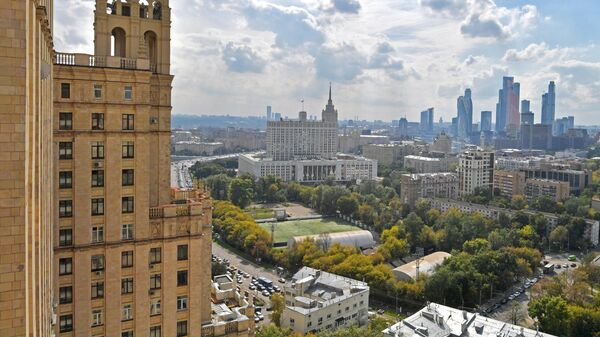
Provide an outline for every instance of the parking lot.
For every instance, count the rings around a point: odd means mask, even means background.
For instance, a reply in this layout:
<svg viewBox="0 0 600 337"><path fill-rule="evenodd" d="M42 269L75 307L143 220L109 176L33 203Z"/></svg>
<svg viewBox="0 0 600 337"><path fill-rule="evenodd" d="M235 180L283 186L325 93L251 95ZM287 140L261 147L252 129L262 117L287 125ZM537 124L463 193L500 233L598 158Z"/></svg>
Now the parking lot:
<svg viewBox="0 0 600 337"><path fill-rule="evenodd" d="M212 245L219 247L216 251L213 247L213 261L227 266L227 273L232 279L238 288L239 292L250 300L254 298L265 303L262 305L256 305L255 310L255 322L257 325L268 324L270 320L271 303L270 298L273 293L281 292L283 287L284 279L278 278L277 275L270 272L245 260L221 247L216 244ZM271 280L271 286L268 285Z"/></svg>

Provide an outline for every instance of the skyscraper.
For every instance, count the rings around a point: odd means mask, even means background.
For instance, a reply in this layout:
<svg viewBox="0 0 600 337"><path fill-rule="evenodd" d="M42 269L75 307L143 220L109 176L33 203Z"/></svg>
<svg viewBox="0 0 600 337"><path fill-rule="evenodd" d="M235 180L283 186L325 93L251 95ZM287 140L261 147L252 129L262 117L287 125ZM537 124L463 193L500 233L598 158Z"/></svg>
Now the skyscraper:
<svg viewBox="0 0 600 337"><path fill-rule="evenodd" d="M53 117L52 101L53 89L52 54L53 0L20 0L16 1L0 1L0 35L2 41L0 63L2 77L1 102L0 155L2 159L0 183L0 337L23 336L52 337L53 303L60 295L53 291L52 251L55 237L52 228L54 222L53 185L53 155L55 151L52 141L52 125L59 120Z"/></svg>
<svg viewBox="0 0 600 337"><path fill-rule="evenodd" d="M548 92L542 95L542 110L541 123L545 125L552 125L554 121L555 117L555 85L554 81L550 81L548 87Z"/></svg>
<svg viewBox="0 0 600 337"><path fill-rule="evenodd" d="M496 131L501 132L510 129L516 130L516 129L520 123L519 108L520 84L514 81L513 77L504 76L503 79L503 84L502 89L499 90L499 99L496 108Z"/></svg>
<svg viewBox="0 0 600 337"><path fill-rule="evenodd" d="M530 111L530 101L528 100L522 100L521 103L521 124L529 125L533 125L534 123L534 116L533 112Z"/></svg>
<svg viewBox="0 0 600 337"><path fill-rule="evenodd" d="M430 108L421 112L420 126L420 130L430 132L428 131L433 131L434 110L434 108Z"/></svg>
<svg viewBox="0 0 600 337"><path fill-rule="evenodd" d="M491 131L492 129L492 111L481 111L480 131Z"/></svg>
<svg viewBox="0 0 600 337"><path fill-rule="evenodd" d="M457 106L458 128L457 132L459 138L463 139L467 139L472 129L472 111L473 109L471 95L471 90L467 88L465 91L464 96L459 96L457 100Z"/></svg>
<svg viewBox="0 0 600 337"><path fill-rule="evenodd" d="M94 15L94 55L57 53L54 66L54 132L57 151L54 162L56 223L55 260L58 312L56 336L199 336L212 325L210 296L211 290L211 200L200 190L171 189L170 133L172 83L173 77L170 73L171 10L168 0L145 5L135 1L109 3L105 0L96 0Z"/></svg>
<svg viewBox="0 0 600 337"><path fill-rule="evenodd" d="M266 117L267 121L271 120L272 112L272 108L271 106L267 106L266 109Z"/></svg>

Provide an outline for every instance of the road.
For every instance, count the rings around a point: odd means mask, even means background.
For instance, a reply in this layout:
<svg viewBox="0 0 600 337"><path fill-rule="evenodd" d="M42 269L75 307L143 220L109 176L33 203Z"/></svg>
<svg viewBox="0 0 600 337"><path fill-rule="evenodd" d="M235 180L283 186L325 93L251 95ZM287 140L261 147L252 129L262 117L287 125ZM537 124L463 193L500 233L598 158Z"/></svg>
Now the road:
<svg viewBox="0 0 600 337"><path fill-rule="evenodd" d="M171 173L171 187L187 188L191 188L193 184L191 175L189 173L189 168L197 162L210 162L219 159L234 158L243 153L235 153L226 155L206 156L193 157L183 156L172 156ZM260 152L250 152L247 154L255 154Z"/></svg>

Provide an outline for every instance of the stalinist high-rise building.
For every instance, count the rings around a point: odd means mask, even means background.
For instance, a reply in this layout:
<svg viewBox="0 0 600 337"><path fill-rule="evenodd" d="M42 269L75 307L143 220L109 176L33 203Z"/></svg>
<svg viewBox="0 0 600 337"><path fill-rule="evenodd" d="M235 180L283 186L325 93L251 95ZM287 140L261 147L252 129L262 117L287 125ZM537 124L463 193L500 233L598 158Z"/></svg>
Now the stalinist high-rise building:
<svg viewBox="0 0 600 337"><path fill-rule="evenodd" d="M94 16L94 55L56 53L54 65L54 193L55 201L54 262L57 310L56 336L114 336L123 337L202 336L205 327L211 324L210 278L211 234L211 200L199 190L175 190L170 188L170 129L171 107L170 40L171 11L168 0L151 1L149 6L132 0L108 2L104 0L96 0Z"/></svg>

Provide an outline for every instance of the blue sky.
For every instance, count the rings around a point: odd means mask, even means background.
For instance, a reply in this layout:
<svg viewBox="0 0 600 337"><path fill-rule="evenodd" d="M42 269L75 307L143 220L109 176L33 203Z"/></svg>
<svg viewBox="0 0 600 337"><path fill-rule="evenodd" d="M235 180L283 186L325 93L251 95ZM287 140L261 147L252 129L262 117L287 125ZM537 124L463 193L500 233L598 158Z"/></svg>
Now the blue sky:
<svg viewBox="0 0 600 337"><path fill-rule="evenodd" d="M390 120L405 116L415 122L421 110L434 106L437 120L440 116L446 121L456 115L456 99L467 87L472 89L475 122L479 120L479 110L494 110L503 75L511 75L521 83L521 98L531 100L531 107L539 122L542 95L551 79L557 83L557 117L574 115L577 123L600 124L600 2L592 0L582 1L400 0L172 0L172 71L175 76L173 98L173 114L196 114L264 115L265 105L272 105L274 110L295 118L303 98L308 114L319 114L326 101L328 82L333 82L333 98L341 118L377 119ZM57 51L93 53L93 0L64 0L55 4L55 47Z"/></svg>

